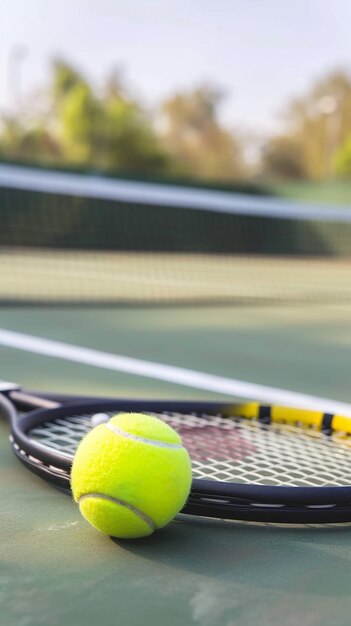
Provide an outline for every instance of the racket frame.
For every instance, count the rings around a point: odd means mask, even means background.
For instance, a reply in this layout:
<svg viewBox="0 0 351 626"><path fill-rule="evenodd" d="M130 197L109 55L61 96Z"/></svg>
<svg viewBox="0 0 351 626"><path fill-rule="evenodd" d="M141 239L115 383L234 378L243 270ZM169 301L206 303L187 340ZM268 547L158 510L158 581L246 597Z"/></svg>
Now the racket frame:
<svg viewBox="0 0 351 626"><path fill-rule="evenodd" d="M300 487L234 483L200 479L193 479L191 493L182 513L202 516L263 522L294 523L335 523L351 521L351 486L327 487ZM71 396L50 394L35 394L39 403L43 400L53 405L59 402L63 404L54 408L36 409L21 416L11 424L11 439L13 451L21 462L33 472L57 486L70 491L69 477L72 459L44 446L26 435L29 431L44 422L63 418L75 414L110 412L133 412L178 413L202 415L219 414L230 417L236 404L212 402L155 401L147 400L76 398L73 401ZM9 399L17 394L16 404L22 408L30 405L31 392L26 393L9 391Z"/></svg>

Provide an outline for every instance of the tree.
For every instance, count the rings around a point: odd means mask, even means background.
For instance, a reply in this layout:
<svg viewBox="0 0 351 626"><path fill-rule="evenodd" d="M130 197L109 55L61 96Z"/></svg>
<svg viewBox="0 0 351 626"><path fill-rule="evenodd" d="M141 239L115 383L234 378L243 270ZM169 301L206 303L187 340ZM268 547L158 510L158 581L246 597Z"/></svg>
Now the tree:
<svg viewBox="0 0 351 626"><path fill-rule="evenodd" d="M244 161L240 142L234 135L222 126L218 120L218 111L222 96L218 90L210 86L204 85L188 92L178 93L163 103L161 108L160 127L165 144L180 166L180 172L206 178L225 180L230 180L242 178L244 174Z"/></svg>
<svg viewBox="0 0 351 626"><path fill-rule="evenodd" d="M264 176L270 179L275 179L300 180L306 178L307 174L307 169L303 153L303 148L298 140L292 137L281 135L273 138L267 142L263 149L262 160L262 168Z"/></svg>
<svg viewBox="0 0 351 626"><path fill-rule="evenodd" d="M94 161L96 153L96 146L99 142L100 135L103 131L103 109L88 85L83 83L72 86L61 101L58 112L58 133L63 145L64 153L68 161L74 162L83 165L90 164Z"/></svg>
<svg viewBox="0 0 351 626"><path fill-rule="evenodd" d="M80 72L70 64L63 59L59 58L55 58L53 61L51 66L52 72L51 82L49 90L53 103L58 103L63 99L76 87L84 84L88 87L88 83Z"/></svg>
<svg viewBox="0 0 351 626"><path fill-rule="evenodd" d="M283 174L287 177L296 177L296 166L302 175L308 178L318 180L329 178L335 173L335 155L344 141L345 136L351 135L351 75L345 71L339 70L330 73L314 84L306 94L289 102L283 114L283 129L281 134L268 140L263 151L263 169L268 167L272 168L272 161L271 156L273 151L275 164L273 174L282 175L280 161L286 162L287 152L287 147L291 147L292 151L290 158L294 160L295 166Z"/></svg>
<svg viewBox="0 0 351 626"><path fill-rule="evenodd" d="M336 155L335 160L335 169L337 174L343 177L351 178L351 137L349 137L344 143L339 150Z"/></svg>
<svg viewBox="0 0 351 626"><path fill-rule="evenodd" d="M105 103L105 131L102 137L101 155L107 167L115 167L125 170L134 170L139 172L166 171L171 160L166 150L161 144L146 115L136 103L112 95Z"/></svg>
<svg viewBox="0 0 351 626"><path fill-rule="evenodd" d="M70 71L64 64L56 64L53 82L53 92L56 96L55 100L59 125L59 131L63 141L67 160L78 164L97 166L106 170L117 169L125 171L150 172L167 170L169 158L158 140L150 120L137 102L130 97L118 73L114 71L108 78L101 94L95 93L91 86L74 70Z"/></svg>
<svg viewBox="0 0 351 626"><path fill-rule="evenodd" d="M156 172L160 174L170 171L172 159L158 138L151 119L136 100L130 97L116 71L109 76L105 86L101 91L96 90L78 70L62 59L55 59L52 65L52 71L49 85L40 92L40 104L32 111L28 103L26 111L17 116L2 120L2 132L0 129L0 153L15 158L33 160L33 154L40 161L50 161L58 164L86 166L108 170L118 169L129 172L148 173Z"/></svg>

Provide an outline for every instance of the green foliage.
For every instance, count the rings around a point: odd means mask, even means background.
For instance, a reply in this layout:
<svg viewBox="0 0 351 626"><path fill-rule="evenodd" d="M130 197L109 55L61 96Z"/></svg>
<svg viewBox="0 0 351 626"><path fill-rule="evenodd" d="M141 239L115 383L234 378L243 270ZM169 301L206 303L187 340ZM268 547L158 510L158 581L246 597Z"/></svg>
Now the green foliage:
<svg viewBox="0 0 351 626"><path fill-rule="evenodd" d="M164 103L162 110L162 121L164 141L177 162L181 165L183 172L190 172L204 179L228 180L239 179L244 176L244 165L241 146L233 134L223 127L218 120L218 110L222 95L212 87L203 86L187 93L177 94Z"/></svg>
<svg viewBox="0 0 351 626"><path fill-rule="evenodd" d="M343 177L351 178L351 137L349 137L340 148L335 157L335 169L337 174Z"/></svg>
<svg viewBox="0 0 351 626"><path fill-rule="evenodd" d="M302 146L294 137L279 136L273 138L265 144L262 161L264 174L270 179L299 180L306 178L307 168L304 159Z"/></svg>
<svg viewBox="0 0 351 626"><path fill-rule="evenodd" d="M59 85L59 104L57 114L61 136L67 161L75 164L96 166L105 170L146 171L167 170L168 160L167 154L160 144L149 120L139 105L128 97L115 74L109 79L104 95L98 97L87 82L79 77L76 72L67 73L67 67L56 67L59 77L54 76L54 85Z"/></svg>
<svg viewBox="0 0 351 626"><path fill-rule="evenodd" d="M335 170L335 157L344 141L344 138L351 135L351 74L340 70L330 73L314 84L304 96L290 100L284 112L282 136L269 138L263 154L263 167L265 171L270 170L274 177L297 178L301 176L313 180L322 180L333 177ZM286 168L287 162L287 156L290 161L290 166ZM291 150L290 156L286 153ZM272 152L275 158L272 161ZM284 163L283 169L280 160Z"/></svg>
<svg viewBox="0 0 351 626"><path fill-rule="evenodd" d="M112 95L106 102L104 111L105 123L104 141L100 151L101 160L107 168L116 167L120 169L129 171L133 169L138 171L167 170L169 158L165 151L162 147L146 116L135 103Z"/></svg>
<svg viewBox="0 0 351 626"><path fill-rule="evenodd" d="M103 110L89 88L85 83L81 82L76 84L67 92L60 105L58 115L60 134L67 159L79 164L87 164L91 162L93 158L95 146L99 139L103 125Z"/></svg>
<svg viewBox="0 0 351 626"><path fill-rule="evenodd" d="M138 101L129 94L118 71L112 72L103 86L97 90L78 70L62 59L54 59L50 82L38 95L34 108L32 99L22 111L8 119L3 119L0 128L0 154L6 158L69 166L98 169L109 172L118 171L125 174L174 176L229 181L242 179L245 173L242 155L242 146L236 137L218 122L219 105L222 97L219 91L209 86L203 86L186 93L177 94L162 105L158 115L153 116L142 107Z"/></svg>
<svg viewBox="0 0 351 626"><path fill-rule="evenodd" d="M351 136L351 75L344 71L335 71L318 80L304 95L289 101L284 111L280 133L267 138L262 148L259 163L247 163L245 157L246 142L240 134L225 127L220 120L220 111L223 95L218 89L208 84L175 94L160 105L158 111L146 111L137 99L129 94L119 71L113 71L102 86L92 85L79 70L63 59L54 59L49 84L10 116L0 118L0 157L10 159L122 173L126 175L141 175L198 179L232 184L237 181L267 180L277 184L281 182L306 180L317 181L332 179L334 175L351 176L351 139L344 141Z"/></svg>
<svg viewBox="0 0 351 626"><path fill-rule="evenodd" d="M121 170L131 172L170 173L173 167L172 159L156 134L151 120L136 101L129 97L116 72L110 76L104 89L99 92L92 87L82 74L62 60L56 59L53 64L50 84L42 95L42 100L36 108L43 113L37 114L27 106L26 115L20 114L9 119L3 119L0 131L0 154L8 158L96 168L107 170Z"/></svg>
<svg viewBox="0 0 351 626"><path fill-rule="evenodd" d="M20 123L13 119L7 119L3 124L0 145L0 156L16 160L33 160L36 155L41 155L47 163L55 163L61 156L61 148L54 138L44 127L37 125L28 128L24 128Z"/></svg>
<svg viewBox="0 0 351 626"><path fill-rule="evenodd" d="M71 90L80 85L86 84L81 74L74 68L63 60L61 59L54 59L52 66L52 73L51 90L52 97L55 102L60 100L69 94Z"/></svg>
<svg viewBox="0 0 351 626"><path fill-rule="evenodd" d="M0 151L1 155L7 155L11 158L15 158L17 155L23 134L24 130L21 125L19 121L12 118L3 118L1 128L1 132Z"/></svg>

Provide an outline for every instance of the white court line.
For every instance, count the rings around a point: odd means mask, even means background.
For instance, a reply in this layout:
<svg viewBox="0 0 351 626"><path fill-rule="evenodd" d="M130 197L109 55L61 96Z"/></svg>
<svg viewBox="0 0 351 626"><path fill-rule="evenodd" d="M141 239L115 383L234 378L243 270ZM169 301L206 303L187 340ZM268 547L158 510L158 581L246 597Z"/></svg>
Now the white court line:
<svg viewBox="0 0 351 626"><path fill-rule="evenodd" d="M272 404L279 404L326 412L343 414L351 417L351 405L329 399L247 382L168 365L114 354L29 335L0 328L0 345L25 351L101 368L145 377L221 394L235 398L255 400Z"/></svg>

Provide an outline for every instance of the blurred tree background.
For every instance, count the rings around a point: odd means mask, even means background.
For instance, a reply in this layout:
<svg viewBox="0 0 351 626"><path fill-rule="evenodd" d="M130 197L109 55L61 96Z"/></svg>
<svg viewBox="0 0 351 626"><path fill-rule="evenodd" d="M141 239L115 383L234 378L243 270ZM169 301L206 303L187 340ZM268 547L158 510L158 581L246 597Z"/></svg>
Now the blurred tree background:
<svg viewBox="0 0 351 626"><path fill-rule="evenodd" d="M100 93L96 92L86 79L73 66L59 59L52 64L52 75L49 85L37 94L35 99L30 103L26 102L17 113L2 118L2 130L0 134L0 155L13 159L36 161L40 163L94 168L104 170L122 170L148 173L153 171L162 172L172 167L171 156L163 146L154 129L149 117L139 104L129 96L116 71L112 73Z"/></svg>
<svg viewBox="0 0 351 626"><path fill-rule="evenodd" d="M269 139L264 146L262 156L262 170L269 177L292 179L327 180L335 176L351 175L350 158L351 123L351 76L343 71L335 71L316 83L305 96L291 100L287 105L283 113L283 125L284 131L280 134Z"/></svg>
<svg viewBox="0 0 351 626"><path fill-rule="evenodd" d="M159 121L160 134L163 143L177 164L181 171L188 172L193 176L205 179L226 180L240 180L245 178L248 173L245 166L243 146L237 135L222 126L218 120L218 111L223 95L220 91L210 85L204 85L189 92L176 94L162 104Z"/></svg>
<svg viewBox="0 0 351 626"><path fill-rule="evenodd" d="M256 139L256 151L253 159L250 142L243 132L225 126L220 120L220 107L225 95L216 86L205 84L172 95L155 110L148 110L130 93L118 71L114 70L99 90L93 86L82 73L61 58L52 63L49 83L23 102L11 113L0 117L0 158L8 160L132 175L187 178L224 183L264 182L275 186L313 181L325 182L337 179L351 180L351 74L344 70L333 71L320 79L302 96L294 98L283 107L278 133Z"/></svg>

